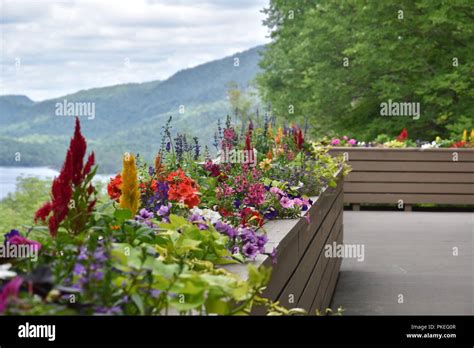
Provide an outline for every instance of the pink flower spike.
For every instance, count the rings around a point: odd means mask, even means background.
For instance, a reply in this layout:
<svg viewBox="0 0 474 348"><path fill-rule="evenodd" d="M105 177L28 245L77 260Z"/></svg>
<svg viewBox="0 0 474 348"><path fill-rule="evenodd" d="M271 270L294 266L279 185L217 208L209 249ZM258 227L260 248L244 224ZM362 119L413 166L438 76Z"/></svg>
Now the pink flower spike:
<svg viewBox="0 0 474 348"><path fill-rule="evenodd" d="M3 287L2 292L0 292L0 313L3 313L6 309L9 301L9 297L14 299L18 298L18 294L21 286L24 280L20 277L16 277L11 280Z"/></svg>

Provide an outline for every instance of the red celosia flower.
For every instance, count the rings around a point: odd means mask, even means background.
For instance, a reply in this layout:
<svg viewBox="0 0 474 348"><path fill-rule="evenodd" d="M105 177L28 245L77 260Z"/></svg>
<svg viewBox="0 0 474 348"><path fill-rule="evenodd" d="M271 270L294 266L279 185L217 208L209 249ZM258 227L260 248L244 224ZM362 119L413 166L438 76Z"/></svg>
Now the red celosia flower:
<svg viewBox="0 0 474 348"><path fill-rule="evenodd" d="M95 198L94 200L89 203L87 208L87 212L89 213L92 212L93 209L97 201Z"/></svg>
<svg viewBox="0 0 474 348"><path fill-rule="evenodd" d="M71 140L69 150L71 151L72 159L72 181L76 186L80 183L83 178L83 159L85 155L86 151L86 143L85 139L81 133L79 120L80 119L76 118L76 122L74 135ZM93 161L93 155L92 158Z"/></svg>
<svg viewBox="0 0 474 348"><path fill-rule="evenodd" d="M251 151L252 150L251 143L251 132L249 132L251 131L247 132L245 143L245 148L247 151Z"/></svg>
<svg viewBox="0 0 474 348"><path fill-rule="evenodd" d="M120 174L117 174L115 178L111 178L111 179L107 186L107 191L110 198L117 201L118 202L120 198L121 194L121 189L122 179Z"/></svg>
<svg viewBox="0 0 474 348"><path fill-rule="evenodd" d="M406 128L403 128L403 130L401 132L396 138L397 141L401 141L402 142L406 140L408 136L408 133Z"/></svg>
<svg viewBox="0 0 474 348"><path fill-rule="evenodd" d="M301 150L304 142L303 133L301 129L302 128L297 128L295 125L294 140L298 150Z"/></svg>
<svg viewBox="0 0 474 348"><path fill-rule="evenodd" d="M58 177L53 180L51 192L51 202L46 202L43 206L39 208L35 214L35 221L40 219L45 223L48 216L52 214L48 222L49 229L52 236L56 236L59 226L69 213L69 204L73 195L73 190L79 188L84 178L90 171L95 161L93 152L89 157L85 166L83 164L86 148L86 142L81 133L79 119L76 118L75 130L68 149L65 160ZM92 191L88 188L87 192L90 196Z"/></svg>
<svg viewBox="0 0 474 348"><path fill-rule="evenodd" d="M90 172L92 167L95 163L95 156L93 151L89 156L85 166L84 167L83 173L83 177L87 176Z"/></svg>
<svg viewBox="0 0 474 348"><path fill-rule="evenodd" d="M34 220L36 223L38 219L41 219L44 223L46 220L46 219L51 212L52 208L52 206L51 202L46 202L37 210L35 214Z"/></svg>
<svg viewBox="0 0 474 348"><path fill-rule="evenodd" d="M49 226L51 235L56 236L59 225L65 218L69 210L69 203L71 199L73 191L72 188L71 183L73 175L73 165L72 158L73 158L71 150L68 150L66 160L58 177L53 180L52 189L52 208L53 216L50 220ZM51 219L55 219L51 224Z"/></svg>

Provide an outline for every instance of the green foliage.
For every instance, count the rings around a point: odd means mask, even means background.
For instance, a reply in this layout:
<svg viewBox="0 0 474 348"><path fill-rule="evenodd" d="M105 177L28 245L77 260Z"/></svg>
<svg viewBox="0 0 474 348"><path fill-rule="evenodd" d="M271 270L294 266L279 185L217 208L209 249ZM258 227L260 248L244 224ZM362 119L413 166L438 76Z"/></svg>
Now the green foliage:
<svg viewBox="0 0 474 348"><path fill-rule="evenodd" d="M36 211L42 204L50 199L51 181L30 177L18 177L17 182L16 191L7 195L5 198L0 201L0 238L3 238L3 234L7 232L12 228L17 228L29 226L34 226L33 218ZM99 193L99 200L104 200L103 188L103 184L97 182L95 184Z"/></svg>
<svg viewBox="0 0 474 348"><path fill-rule="evenodd" d="M35 178L27 178L19 177L18 179L16 192L10 194L2 200L0 202L0 235L3 239L3 234L9 231L12 227L29 226L33 226L33 219L35 212L45 201L49 200L49 194L51 187L51 182L46 180L42 180Z"/></svg>
<svg viewBox="0 0 474 348"><path fill-rule="evenodd" d="M332 129L338 133L352 134L359 139L373 139L378 133L386 133L394 137L405 126L414 139L433 139L437 136L447 136L450 132L459 134L459 130L472 127L474 116L474 64L471 56L474 51L474 3L468 0L450 1L433 0L373 1L366 0L348 1L323 0L313 1L285 0L272 0L266 12L267 16L266 24L272 31L272 41L264 52L261 67L265 70L258 78L265 100L272 103L275 114L283 118L301 120L302 116L309 117L313 132L319 135L330 135L327 130ZM380 104L389 100L401 102L420 102L421 116L418 120L407 117L380 117ZM294 115L288 110L291 104L294 108ZM454 67L454 58L458 59L459 65Z"/></svg>

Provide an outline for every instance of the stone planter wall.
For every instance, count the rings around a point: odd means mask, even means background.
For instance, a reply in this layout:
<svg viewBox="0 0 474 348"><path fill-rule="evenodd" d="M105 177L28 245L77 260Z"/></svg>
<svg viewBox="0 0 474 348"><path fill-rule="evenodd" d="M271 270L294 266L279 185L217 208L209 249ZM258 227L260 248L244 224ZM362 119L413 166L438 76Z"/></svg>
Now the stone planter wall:
<svg viewBox="0 0 474 348"><path fill-rule="evenodd" d="M265 227L269 239L268 248L277 247L277 262L274 266L268 256L261 256L255 261L258 265L272 267L272 274L271 279L263 295L279 303L287 308L303 308L310 314L315 314L316 309L323 310L329 306L334 292L342 259L325 257L324 246L333 242L342 243L343 237L343 205L344 199L342 175L339 174L337 188L326 188L319 197L314 198L315 202L305 215L309 214L309 223L307 218L290 219L270 221ZM226 269L244 276L246 272L246 266L242 264L225 266ZM255 307L254 314L264 314L261 309Z"/></svg>
<svg viewBox="0 0 474 348"><path fill-rule="evenodd" d="M360 204L369 203L400 204L400 199L408 211L412 204L421 203L450 204L459 205L474 204L474 149L431 149L409 148L402 149L338 147L330 150L331 155L338 155L343 154L352 168L352 172L345 178L344 191L344 197L345 203L350 203L357 209Z"/></svg>

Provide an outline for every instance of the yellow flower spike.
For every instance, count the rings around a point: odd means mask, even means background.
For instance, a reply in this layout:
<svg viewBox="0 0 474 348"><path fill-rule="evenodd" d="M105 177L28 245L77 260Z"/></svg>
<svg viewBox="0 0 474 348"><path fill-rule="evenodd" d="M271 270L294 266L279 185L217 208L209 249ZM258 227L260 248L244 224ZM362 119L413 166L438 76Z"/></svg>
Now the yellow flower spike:
<svg viewBox="0 0 474 348"><path fill-rule="evenodd" d="M467 131L465 128L464 130L462 138L462 141L466 142L467 140Z"/></svg>
<svg viewBox="0 0 474 348"><path fill-rule="evenodd" d="M137 212L139 204L140 196L138 185L138 181L136 165L134 156L126 152L123 157L122 183L121 188L122 193L120 199L120 207L124 209L129 209L133 215Z"/></svg>
<svg viewBox="0 0 474 348"><path fill-rule="evenodd" d="M470 138L471 142L474 142L474 128L472 128L471 131Z"/></svg>
<svg viewBox="0 0 474 348"><path fill-rule="evenodd" d="M272 126L270 123L268 126L268 134L271 139L273 136L273 131Z"/></svg>

